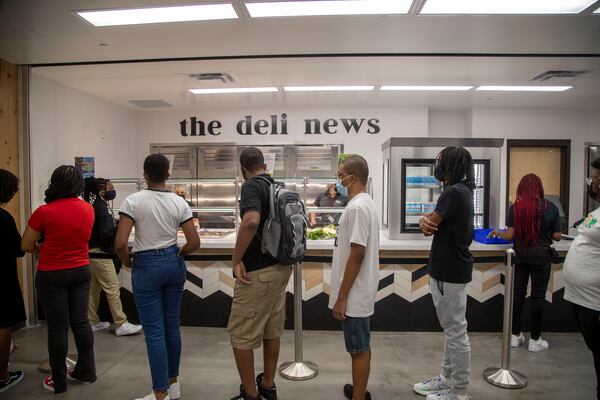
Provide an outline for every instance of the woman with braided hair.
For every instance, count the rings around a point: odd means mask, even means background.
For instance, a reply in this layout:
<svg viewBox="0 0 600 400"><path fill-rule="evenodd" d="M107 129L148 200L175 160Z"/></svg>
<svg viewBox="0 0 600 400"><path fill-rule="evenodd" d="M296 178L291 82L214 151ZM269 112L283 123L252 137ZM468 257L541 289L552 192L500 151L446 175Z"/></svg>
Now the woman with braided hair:
<svg viewBox="0 0 600 400"><path fill-rule="evenodd" d="M55 169L51 177L49 186L45 193L45 204L37 208L31 216L21 242L22 250L31 253L39 253L35 283L36 290L46 318L48 334L48 347L49 359L52 375L43 379L43 387L57 394L67 391L67 380L83 383L93 383L96 379L96 374L93 345L94 339L87 313L91 275L89 266L88 245L94 221L94 211L92 206L80 198L84 188L84 182L81 174L73 165L64 165ZM77 346L78 360L74 370L67 370L66 359L68 348L68 329L70 325Z"/></svg>
<svg viewBox="0 0 600 400"><path fill-rule="evenodd" d="M528 282L531 277L531 333L528 347L529 351L536 352L548 349L548 342L541 338L541 332L544 302L551 271L551 260L550 245L552 240L559 241L561 237L561 226L558 208L551 202L545 199L543 186L540 178L534 174L528 174L522 178L517 188L516 199L513 205L509 208L506 221L507 231L496 230L495 235L507 240L514 240L514 248L516 252L512 335L510 344L514 347L518 347L525 342L521 327L521 316L527 292Z"/></svg>
<svg viewBox="0 0 600 400"><path fill-rule="evenodd" d="M120 284L113 259L118 260L114 251L114 243L116 232L116 224L112 215L108 208L108 203L116 197L114 186L109 179L90 177L85 179L84 199L94 207L95 220L89 244L90 252L95 253L103 253L114 258L90 258L91 281L88 311L88 315L93 331L108 329L111 324L107 321L100 321L98 310L101 292L105 292L111 315L116 326L115 331L116 336L128 336L141 332L143 326L131 324L124 313L120 296Z"/></svg>

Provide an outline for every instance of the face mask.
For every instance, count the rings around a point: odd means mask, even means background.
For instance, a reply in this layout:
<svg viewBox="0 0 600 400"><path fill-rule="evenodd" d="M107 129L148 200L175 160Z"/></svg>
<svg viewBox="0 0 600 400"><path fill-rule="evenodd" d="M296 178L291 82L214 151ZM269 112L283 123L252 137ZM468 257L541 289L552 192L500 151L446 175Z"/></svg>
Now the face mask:
<svg viewBox="0 0 600 400"><path fill-rule="evenodd" d="M435 179L441 182L442 182L445 180L445 176L443 167L439 164L436 164L435 168L434 169L434 175Z"/></svg>
<svg viewBox="0 0 600 400"><path fill-rule="evenodd" d="M347 187L346 187L341 183L350 176L352 175L348 175L343 179L340 180L339 177L336 181L336 188L339 194L343 196L348 197L348 192Z"/></svg>
<svg viewBox="0 0 600 400"><path fill-rule="evenodd" d="M104 196L103 196L105 200L110 201L115 199L116 197L116 191L114 190L110 190L112 191L105 191Z"/></svg>

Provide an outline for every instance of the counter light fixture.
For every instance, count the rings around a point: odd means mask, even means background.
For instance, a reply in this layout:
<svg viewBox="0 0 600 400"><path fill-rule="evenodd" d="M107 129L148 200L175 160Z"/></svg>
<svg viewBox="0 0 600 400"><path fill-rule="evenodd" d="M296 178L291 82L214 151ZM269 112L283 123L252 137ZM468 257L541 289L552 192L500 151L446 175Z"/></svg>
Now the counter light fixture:
<svg viewBox="0 0 600 400"><path fill-rule="evenodd" d="M574 86L480 86L475 89L478 91L509 91L542 92L560 92L568 90Z"/></svg>
<svg viewBox="0 0 600 400"><path fill-rule="evenodd" d="M369 86L288 86L284 87L284 91L288 92L311 91L370 91L374 89L374 86Z"/></svg>
<svg viewBox="0 0 600 400"><path fill-rule="evenodd" d="M204 5L178 6L168 7L143 8L127 9L113 9L90 11L75 11L75 13L96 27L128 25L191 21L230 19L237 19L238 17L234 9L231 4L206 4Z"/></svg>
<svg viewBox="0 0 600 400"><path fill-rule="evenodd" d="M253 87L255 88L249 87L251 88L225 88L203 89L190 89L190 92L197 94L218 94L241 93L255 93L274 92L278 92L278 87Z"/></svg>
<svg viewBox="0 0 600 400"><path fill-rule="evenodd" d="M401 86L388 85L380 87L382 91L467 91L473 88L473 86L423 86L415 85Z"/></svg>
<svg viewBox="0 0 600 400"><path fill-rule="evenodd" d="M427 0L420 14L576 14L581 12L594 3L597 0L454 0L450 1L446 0Z"/></svg>
<svg viewBox="0 0 600 400"><path fill-rule="evenodd" d="M269 2L246 2L245 5L249 12L251 17L274 17L307 16L344 15L392 14L407 14L413 0L352 0L318 1L314 0L312 1L291 1Z"/></svg>

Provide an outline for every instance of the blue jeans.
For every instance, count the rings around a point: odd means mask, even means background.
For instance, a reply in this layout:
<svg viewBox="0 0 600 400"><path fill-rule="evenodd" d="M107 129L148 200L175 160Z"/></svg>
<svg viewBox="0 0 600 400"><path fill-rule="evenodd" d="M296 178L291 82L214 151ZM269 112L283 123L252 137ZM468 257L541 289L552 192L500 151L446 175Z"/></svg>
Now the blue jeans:
<svg viewBox="0 0 600 400"><path fill-rule="evenodd" d="M342 325L347 353L356 354L368 351L370 347L370 317L360 318L352 317L348 317L342 321Z"/></svg>
<svg viewBox="0 0 600 400"><path fill-rule="evenodd" d="M181 352L180 319L180 307L184 285L186 280L186 267L182 256L177 256L179 249L176 245L165 249L149 250L136 253L133 261L132 284L133 292L136 305L145 336L153 386L153 390L167 390L169 386L169 377L178 377Z"/></svg>

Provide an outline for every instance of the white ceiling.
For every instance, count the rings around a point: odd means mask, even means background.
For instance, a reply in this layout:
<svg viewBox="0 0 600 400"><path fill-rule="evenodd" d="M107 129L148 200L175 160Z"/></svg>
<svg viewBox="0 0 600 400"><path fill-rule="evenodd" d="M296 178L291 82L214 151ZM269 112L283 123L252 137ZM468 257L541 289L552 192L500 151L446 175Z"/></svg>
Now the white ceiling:
<svg viewBox="0 0 600 400"><path fill-rule="evenodd" d="M161 99L180 109L202 109L285 106L340 107L426 106L439 109L467 109L473 107L532 107L600 109L600 58L496 57L337 57L333 58L295 58L165 62L39 67L32 69L34 73L131 109L137 109L128 100ZM547 84L571 84L575 87L567 92L545 93L457 92L451 93L431 92L427 93L411 92L329 92L293 93L281 91L281 86L330 85L526 85L533 77L547 70L587 70L592 72L574 80L548 82ZM236 87L278 86L280 93L195 95L188 90L194 88ZM190 74L216 72L230 73L235 83L200 82L190 78Z"/></svg>
<svg viewBox="0 0 600 400"><path fill-rule="evenodd" d="M114 27L93 27L71 11L123 7L214 3L222 0L177 0L166 2L162 0L2 0L0 4L0 57L14 63L30 64L109 60L153 59L160 58L280 54L379 53L441 53L600 54L600 15L548 16L437 16L417 15L300 17L251 19L246 16L236 20L172 23ZM232 0L238 10L244 10L241 0Z"/></svg>
<svg viewBox="0 0 600 400"><path fill-rule="evenodd" d="M519 107L600 108L600 15L494 16L436 16L416 15L303 17L254 19L244 16L243 0L231 0L242 17L237 20L192 22L96 28L79 18L71 11L109 8L214 3L220 0L86 0L0 0L0 58L18 64L41 64L107 61L171 59L216 57L212 60L35 68L34 72L80 90L133 109L128 100L163 99L178 108L222 108L288 106L427 106L443 109L464 109L476 106ZM576 87L570 91L558 93L497 93L485 92L447 93L396 93L379 91L359 93L286 93L197 96L186 91L195 87L214 87L214 84L195 82L186 76L192 73L209 72L229 72L236 80L236 86L257 86L361 84L433 85L526 84L536 75L550 69L592 70L589 74L572 82ZM324 55L350 55L346 57L259 58L263 56L300 55ZM350 57L359 54L386 54L394 57ZM503 57L480 57L485 54L503 55ZM235 59L244 56L259 56L255 59ZM442 53L458 57L433 57ZM423 55L418 57L407 57L411 53Z"/></svg>

